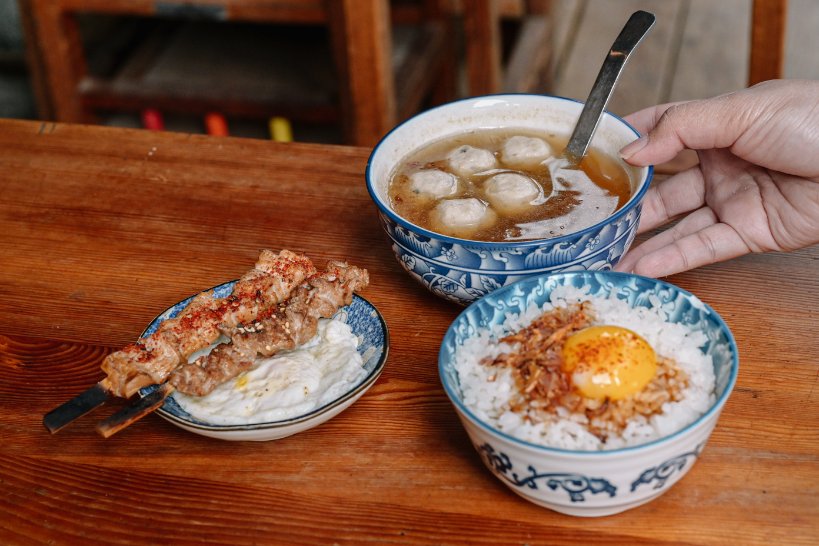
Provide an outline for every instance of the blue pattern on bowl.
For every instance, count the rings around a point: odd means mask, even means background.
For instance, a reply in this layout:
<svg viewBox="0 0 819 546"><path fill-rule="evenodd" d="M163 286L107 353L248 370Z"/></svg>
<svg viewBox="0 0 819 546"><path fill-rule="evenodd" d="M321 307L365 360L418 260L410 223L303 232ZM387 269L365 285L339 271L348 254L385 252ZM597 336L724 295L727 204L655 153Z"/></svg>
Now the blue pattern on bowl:
<svg viewBox="0 0 819 546"><path fill-rule="evenodd" d="M653 489L661 489L674 473L682 471L690 460L692 462L699 457L705 444L701 443L693 450L676 456L644 471L640 475L631 485L630 491L635 491L641 484L653 484Z"/></svg>
<svg viewBox="0 0 819 546"><path fill-rule="evenodd" d="M534 243L503 244L472 241L460 241L448 237L426 235L401 226L386 214L380 213L381 223L392 242L392 249L401 266L416 280L438 296L465 306L497 289L533 275L567 271L581 271L610 270L619 260L632 243L640 217L641 206L638 202L633 208L611 223L604 223L570 235Z"/></svg>
<svg viewBox="0 0 819 546"><path fill-rule="evenodd" d="M288 425L308 420L329 410L342 403L370 386L381 372L386 361L389 344L388 330L382 316L373 305L361 296L354 294L352 303L340 309L334 317L350 325L353 334L357 336L359 341L357 349L363 360L363 366L367 372L365 378L355 387L337 399L304 415L281 421L240 425L217 425L197 419L181 408L171 394L157 413L172 421L179 421L189 426L216 431L248 430ZM152 321L140 337L144 337L153 333L162 322L178 315L190 303L194 295L171 306ZM212 288L215 297L220 298L230 295L236 281L231 281ZM153 385L139 390L140 396L145 396L154 390L159 386Z"/></svg>
<svg viewBox="0 0 819 546"><path fill-rule="evenodd" d="M518 487L524 487L534 490L539 489L539 482L554 491L559 488L566 492L571 503L584 502L587 494L606 494L610 497L615 497L617 493L617 488L605 479L587 476L575 473L559 472L541 472L531 465L527 467L528 474L518 474L508 455L501 451L496 451L492 445L486 442L477 449L484 457L485 463L498 475L511 485Z"/></svg>

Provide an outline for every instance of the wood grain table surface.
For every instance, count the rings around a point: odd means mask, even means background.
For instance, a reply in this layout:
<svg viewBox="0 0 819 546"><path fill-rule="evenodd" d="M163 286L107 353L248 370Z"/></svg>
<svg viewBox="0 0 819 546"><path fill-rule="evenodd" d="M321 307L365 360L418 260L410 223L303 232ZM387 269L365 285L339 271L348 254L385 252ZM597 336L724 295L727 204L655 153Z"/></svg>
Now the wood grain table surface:
<svg viewBox="0 0 819 546"><path fill-rule="evenodd" d="M260 141L21 121L0 122L0 544L619 544L816 544L819 540L819 332L819 247L786 254L754 255L668 278L715 307L732 329L740 350L740 379L703 454L689 474L655 502L615 516L587 520L558 514L525 502L483 468L437 379L437 353L445 330L461 309L430 294L403 272L393 257L363 182L369 149ZM261 248L300 250L320 264L339 257L370 270L372 284L363 293L384 315L392 337L389 358L379 381L355 404L331 421L304 433L273 442L225 442L188 433L152 414L106 441L94 432L95 423L118 408L112 403L53 436L42 425L43 414L103 378L98 365L107 353L134 340L157 313L195 292L237 277L251 267Z"/></svg>

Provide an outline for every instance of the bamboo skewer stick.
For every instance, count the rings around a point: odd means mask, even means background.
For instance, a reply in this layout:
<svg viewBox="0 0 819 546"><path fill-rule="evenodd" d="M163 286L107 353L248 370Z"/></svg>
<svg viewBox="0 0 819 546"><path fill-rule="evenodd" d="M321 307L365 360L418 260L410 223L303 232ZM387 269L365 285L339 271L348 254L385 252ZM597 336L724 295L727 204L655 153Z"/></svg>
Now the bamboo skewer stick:
<svg viewBox="0 0 819 546"><path fill-rule="evenodd" d="M109 394L105 380L103 380L77 396L46 414L43 419L43 424L51 433L55 433L63 428L75 420L92 411L106 402L109 398Z"/></svg>
<svg viewBox="0 0 819 546"><path fill-rule="evenodd" d="M168 383L163 383L156 389L139 400L135 403L120 410L98 424L96 428L97 432L105 438L109 437L132 424L162 406L167 398L175 389Z"/></svg>

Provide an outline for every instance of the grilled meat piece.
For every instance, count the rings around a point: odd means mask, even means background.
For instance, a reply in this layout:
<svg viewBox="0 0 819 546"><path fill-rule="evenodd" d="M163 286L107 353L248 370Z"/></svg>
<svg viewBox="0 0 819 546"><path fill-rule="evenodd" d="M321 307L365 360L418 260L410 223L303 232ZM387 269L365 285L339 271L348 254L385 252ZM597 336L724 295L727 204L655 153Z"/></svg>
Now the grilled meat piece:
<svg viewBox="0 0 819 546"><path fill-rule="evenodd" d="M319 318L332 317L340 307L351 303L353 292L365 288L369 281L367 271L344 263L331 261L323 273L314 275L294 290L290 298L285 302L271 309L269 313L251 322L241 324L231 328L222 328L222 333L231 338L231 342L217 346L211 353L176 369L171 375L169 381L180 392L200 396L208 394L217 386L251 368L256 358L270 356L280 351L295 348L310 340L316 333Z"/></svg>
<svg viewBox="0 0 819 546"><path fill-rule="evenodd" d="M277 254L268 250L263 250L254 268L237 281L232 294L226 298L216 299L210 291L196 296L181 314L175 318L165 321L155 333L110 355L103 361L102 368L108 377L102 383L108 391L117 396L130 397L141 387L166 381L169 375L193 353L208 346L217 340L221 329L234 327L241 323L254 320L268 311L287 298L295 287L315 273L315 268L311 261L304 256L285 250Z"/></svg>

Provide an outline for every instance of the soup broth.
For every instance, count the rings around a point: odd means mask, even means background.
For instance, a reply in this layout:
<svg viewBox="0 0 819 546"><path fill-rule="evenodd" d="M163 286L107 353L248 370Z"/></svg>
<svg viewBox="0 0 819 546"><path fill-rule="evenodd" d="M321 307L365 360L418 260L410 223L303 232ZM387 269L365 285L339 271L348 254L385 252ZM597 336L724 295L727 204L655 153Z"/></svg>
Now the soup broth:
<svg viewBox="0 0 819 546"><path fill-rule="evenodd" d="M603 220L625 204L632 194L632 180L622 161L591 148L577 170L557 170L555 158L565 147L568 138L526 129L493 129L469 132L432 143L415 151L403 160L392 174L389 186L390 205L395 212L410 222L433 232L480 241L520 241L557 237L581 230Z"/></svg>

